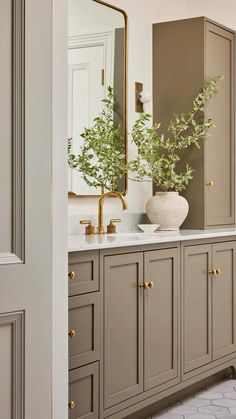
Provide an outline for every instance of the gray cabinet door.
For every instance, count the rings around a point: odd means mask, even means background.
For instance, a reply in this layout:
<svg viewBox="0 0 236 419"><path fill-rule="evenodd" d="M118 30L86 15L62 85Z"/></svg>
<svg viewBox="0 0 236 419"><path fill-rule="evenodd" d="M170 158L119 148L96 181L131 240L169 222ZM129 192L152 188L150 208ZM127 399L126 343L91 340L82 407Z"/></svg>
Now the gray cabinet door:
<svg viewBox="0 0 236 419"><path fill-rule="evenodd" d="M104 403L105 408L113 405L135 396L143 391L143 290L139 287L143 280L143 253L134 253L112 256L106 256L104 259L104 323L105 327L104 334Z"/></svg>
<svg viewBox="0 0 236 419"><path fill-rule="evenodd" d="M86 366L82 367L72 370L69 374L69 401L68 405L69 409L69 419L98 419L98 401L99 397L98 382L98 363L94 363Z"/></svg>
<svg viewBox="0 0 236 419"><path fill-rule="evenodd" d="M219 92L209 103L206 108L206 117L212 118L216 126L211 132L212 138L207 139L205 144L206 150L205 171L206 209L206 225L210 226L234 224L234 187L235 181L234 168L235 164L234 145L234 125L235 117L234 112L235 88L234 84L235 80L235 48L234 41L235 35L229 31L208 22L206 24L206 80L215 75L223 75L224 78L219 85ZM213 181L213 186L206 186L211 181Z"/></svg>
<svg viewBox="0 0 236 419"><path fill-rule="evenodd" d="M144 282L153 283L153 288L144 289L144 389L147 390L154 387L171 380L177 377L178 373L178 290L179 288L178 283L179 279L178 266L178 249L167 249L161 250L145 252L144 257Z"/></svg>
<svg viewBox="0 0 236 419"><path fill-rule="evenodd" d="M228 243L220 243L213 245L213 264L214 268L220 269L220 273L217 275L212 277L213 297L213 358L217 359L236 351L236 285L235 281L236 271L236 242L230 242Z"/></svg>
<svg viewBox="0 0 236 419"><path fill-rule="evenodd" d="M211 245L198 245L196 246L188 246L184 248L183 272L182 287L183 299L182 304L183 338L184 364L184 373L189 372L212 361L212 316L211 311L212 303L211 282L209 272L211 268Z"/></svg>
<svg viewBox="0 0 236 419"><path fill-rule="evenodd" d="M73 369L91 362L98 360L99 356L99 300L100 302L99 293L93 293L85 295L69 297L69 329L68 333L69 343L69 369Z"/></svg>

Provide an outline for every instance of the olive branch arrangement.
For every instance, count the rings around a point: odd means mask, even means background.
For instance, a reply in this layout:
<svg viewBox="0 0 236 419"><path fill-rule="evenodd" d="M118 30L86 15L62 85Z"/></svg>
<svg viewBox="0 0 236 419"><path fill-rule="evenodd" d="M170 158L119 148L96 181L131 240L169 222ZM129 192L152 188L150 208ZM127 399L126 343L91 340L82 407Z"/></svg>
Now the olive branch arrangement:
<svg viewBox="0 0 236 419"><path fill-rule="evenodd" d="M166 191L176 191L180 192L186 189L193 176L193 169L187 164L185 170L178 171L178 163L181 159L181 150L193 146L200 148L200 143L209 136L209 129L214 127L213 121L204 117L204 107L218 91L218 83L222 80L223 76L216 76L207 81L202 90L193 101L191 111L178 114L174 114L170 122L167 136L160 132L161 123L155 123L150 127L151 115L147 113L141 113L133 126L131 133L131 140L137 148L137 156L127 164L125 153L125 142L119 127L114 121L115 102L113 88L107 87L107 98L102 101L104 106L98 117L94 119L93 124L90 128L85 128L81 136L84 140L80 154L75 156L72 152L72 139L68 139L68 163L70 167L79 171L87 185L95 187L102 187L110 191L117 191L119 181L128 170L135 174L131 180L139 182L146 181L154 181L157 185L159 190Z"/></svg>

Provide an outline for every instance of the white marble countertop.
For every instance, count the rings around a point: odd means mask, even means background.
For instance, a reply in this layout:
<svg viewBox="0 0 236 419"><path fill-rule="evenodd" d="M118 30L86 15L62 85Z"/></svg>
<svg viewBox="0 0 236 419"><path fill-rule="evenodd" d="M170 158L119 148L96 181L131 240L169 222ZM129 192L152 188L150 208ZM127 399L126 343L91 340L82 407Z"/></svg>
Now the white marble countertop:
<svg viewBox="0 0 236 419"><path fill-rule="evenodd" d="M68 252L73 252L93 250L115 248L131 246L154 244L163 243L178 242L188 240L204 239L224 237L236 236L236 228L223 228L225 229L203 230L191 230L169 231L158 231L149 234L136 231L135 232L111 234L85 236L87 235L69 235L68 246Z"/></svg>

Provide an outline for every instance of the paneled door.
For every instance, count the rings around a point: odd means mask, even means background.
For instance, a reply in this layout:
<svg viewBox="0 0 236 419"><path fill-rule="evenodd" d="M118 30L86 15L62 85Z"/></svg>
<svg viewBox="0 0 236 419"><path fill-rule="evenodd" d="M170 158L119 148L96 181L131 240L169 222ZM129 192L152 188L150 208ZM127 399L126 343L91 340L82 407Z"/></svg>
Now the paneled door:
<svg viewBox="0 0 236 419"><path fill-rule="evenodd" d="M54 337L52 326L52 282L53 239L52 224L52 182L51 177L54 172L52 163L52 1L46 0L2 0L0 5L0 238L0 419L53 419L55 412L54 408L52 374L56 359L52 359L52 344ZM67 340L66 332L61 341L61 347L57 354L59 362ZM57 278L58 302L60 300L62 268ZM57 382L58 390L62 401L66 403L66 394L60 393L61 383ZM57 139L59 161L61 142L60 133ZM63 404L57 419L65 418L64 411ZM66 296L66 275L63 287ZM58 228L65 229L63 220ZM61 255L59 251L58 258L59 266ZM55 318L55 329L59 326ZM62 191L67 190L61 183ZM60 324L63 332L64 323ZM54 178L53 186L57 185ZM63 166L60 173L64 173Z"/></svg>
<svg viewBox="0 0 236 419"><path fill-rule="evenodd" d="M144 291L144 386L145 390L152 388L176 378L178 374L178 297L179 286L178 257L178 253L177 249L167 249L147 252L144 253L144 282L149 285Z"/></svg>
<svg viewBox="0 0 236 419"><path fill-rule="evenodd" d="M212 312L211 314L212 300L211 283L209 271L212 267L211 264L212 260L212 246L207 244L207 245L188 246L184 248L183 273L182 293L183 297L182 303L183 317L183 323L182 327L183 331L184 373L187 373L212 361Z"/></svg>
<svg viewBox="0 0 236 419"><path fill-rule="evenodd" d="M104 404L106 408L130 398L143 392L143 291L140 287L143 281L143 252L123 255L106 256L104 262L104 292L105 296L104 307L105 336L104 349Z"/></svg>
<svg viewBox="0 0 236 419"><path fill-rule="evenodd" d="M217 359L236 351L236 242L229 242L227 243L219 243L213 245L213 265L216 270L217 274L212 276L213 298L213 360Z"/></svg>

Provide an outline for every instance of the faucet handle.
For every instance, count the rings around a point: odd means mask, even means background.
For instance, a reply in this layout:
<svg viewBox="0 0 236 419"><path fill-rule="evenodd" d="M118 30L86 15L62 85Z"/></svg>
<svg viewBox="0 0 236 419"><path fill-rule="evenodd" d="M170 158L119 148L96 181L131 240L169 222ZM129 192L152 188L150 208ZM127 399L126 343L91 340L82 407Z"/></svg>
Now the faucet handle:
<svg viewBox="0 0 236 419"><path fill-rule="evenodd" d="M92 221L90 220L80 220L80 224L85 225L87 225L85 229L85 234L88 235L94 234L96 233L95 228L92 224Z"/></svg>
<svg viewBox="0 0 236 419"><path fill-rule="evenodd" d="M111 233L109 234L114 233L112 234L116 233L116 225L113 223L117 223L121 222L121 219L110 219L110 222L108 226L107 224L107 233Z"/></svg>

